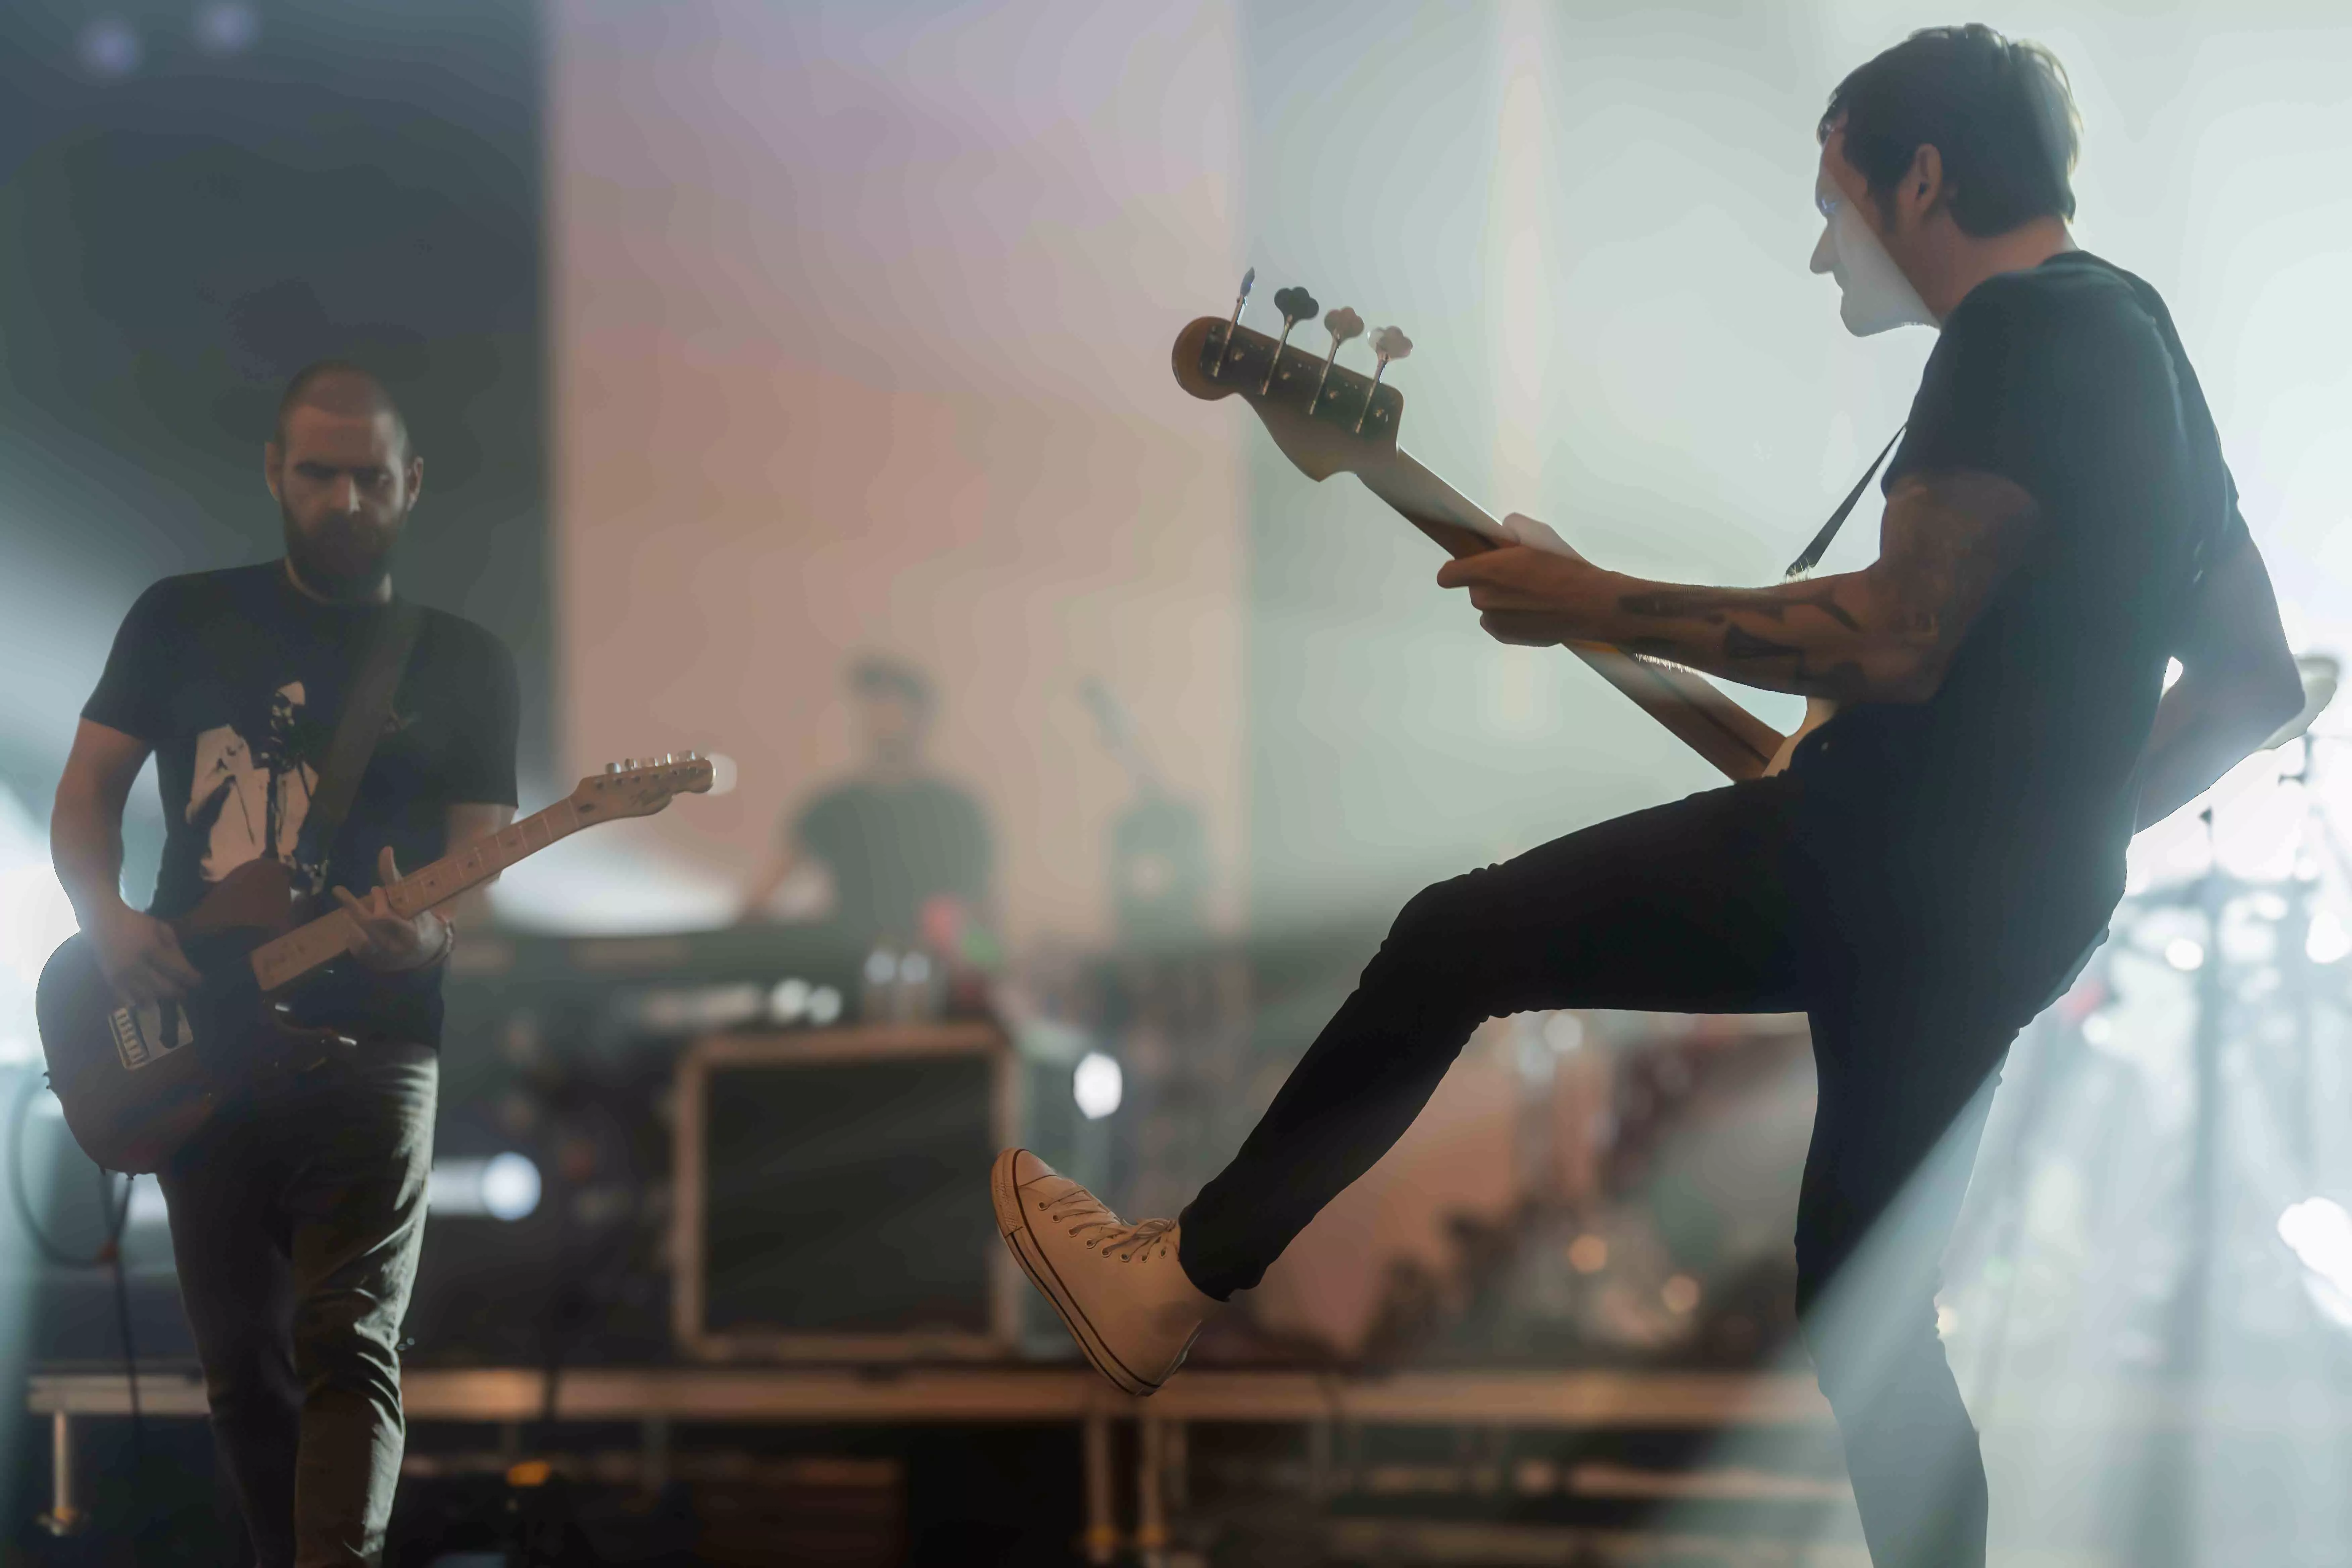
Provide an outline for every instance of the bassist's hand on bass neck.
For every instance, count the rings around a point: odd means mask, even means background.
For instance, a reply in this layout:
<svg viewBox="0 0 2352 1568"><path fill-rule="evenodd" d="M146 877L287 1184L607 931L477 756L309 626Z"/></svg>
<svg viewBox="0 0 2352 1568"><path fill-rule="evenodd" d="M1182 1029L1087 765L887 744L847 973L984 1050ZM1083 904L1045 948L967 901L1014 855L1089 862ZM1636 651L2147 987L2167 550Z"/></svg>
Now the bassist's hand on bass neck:
<svg viewBox="0 0 2352 1568"><path fill-rule="evenodd" d="M1370 378L1336 363L1341 345L1362 330L1354 311L1335 310L1326 320L1333 343L1321 359L1287 344L1291 317L1281 341L1239 326L1240 300L1232 320L1201 317L1180 332L1171 356L1176 380L1188 394L1207 400L1240 395L1291 462L1313 480L1349 471L1401 516L1454 557L1476 556L1515 543L1565 550L1547 528L1540 537L1515 534L1397 446L1404 399L1383 377L1388 365L1410 352L1411 344L1391 328L1372 334L1377 370ZM1763 774L1785 753L1790 742L1694 671L1595 641L1576 640L1564 646L1727 777L1744 780Z"/></svg>

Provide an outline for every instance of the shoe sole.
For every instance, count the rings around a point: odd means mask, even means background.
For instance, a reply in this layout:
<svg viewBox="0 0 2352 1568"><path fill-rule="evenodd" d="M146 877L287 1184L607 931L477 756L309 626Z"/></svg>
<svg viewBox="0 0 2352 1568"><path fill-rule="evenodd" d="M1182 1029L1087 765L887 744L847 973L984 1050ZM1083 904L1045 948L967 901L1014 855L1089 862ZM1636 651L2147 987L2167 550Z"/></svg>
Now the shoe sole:
<svg viewBox="0 0 2352 1568"><path fill-rule="evenodd" d="M1019 1149L1007 1149L997 1157L991 1173L992 1199L1003 1239L1022 1269L1057 1312L1088 1362L1113 1384L1132 1396L1149 1396L1161 1385L1137 1377L1118 1360L1060 1280L1034 1238L1013 1173Z"/></svg>

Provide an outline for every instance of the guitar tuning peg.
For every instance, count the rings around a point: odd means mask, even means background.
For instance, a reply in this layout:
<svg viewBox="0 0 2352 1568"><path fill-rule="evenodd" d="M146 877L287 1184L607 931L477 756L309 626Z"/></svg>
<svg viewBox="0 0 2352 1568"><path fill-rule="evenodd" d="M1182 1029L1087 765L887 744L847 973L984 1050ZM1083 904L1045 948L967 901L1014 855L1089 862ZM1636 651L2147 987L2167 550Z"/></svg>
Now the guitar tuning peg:
<svg viewBox="0 0 2352 1568"><path fill-rule="evenodd" d="M1378 330L1370 341L1376 355L1376 372L1370 390L1354 427L1360 434L1370 413L1387 363L1408 356L1412 347L1411 341L1399 328L1391 325Z"/></svg>
<svg viewBox="0 0 2352 1568"><path fill-rule="evenodd" d="M1270 391L1287 337L1299 321L1314 319L1318 304L1305 288L1294 286L1276 291L1275 302L1283 318L1283 328L1260 389L1262 396Z"/></svg>
<svg viewBox="0 0 2352 1568"><path fill-rule="evenodd" d="M1238 326L1238 321L1255 283L1255 267L1247 268L1242 279L1216 363L1212 368L1210 374L1213 380L1220 378L1223 365L1230 351L1231 344Z"/></svg>
<svg viewBox="0 0 2352 1568"><path fill-rule="evenodd" d="M619 761L606 763L604 772L608 775L616 775L623 771L623 765Z"/></svg>
<svg viewBox="0 0 2352 1568"><path fill-rule="evenodd" d="M1363 332L1364 323L1360 314L1350 308L1339 307L1324 315L1323 321L1332 340L1313 395L1309 399L1308 413L1312 413L1318 404L1338 353L1342 344Z"/></svg>

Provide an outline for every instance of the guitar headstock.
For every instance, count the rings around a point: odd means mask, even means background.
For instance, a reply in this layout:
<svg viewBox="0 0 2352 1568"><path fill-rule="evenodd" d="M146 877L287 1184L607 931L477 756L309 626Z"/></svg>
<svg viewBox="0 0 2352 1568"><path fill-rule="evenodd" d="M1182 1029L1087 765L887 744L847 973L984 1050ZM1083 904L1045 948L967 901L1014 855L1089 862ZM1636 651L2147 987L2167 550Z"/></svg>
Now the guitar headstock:
<svg viewBox="0 0 2352 1568"><path fill-rule="evenodd" d="M1208 401L1238 395L1249 404L1284 454L1311 479L1375 468L1393 455L1404 401L1395 387L1381 384L1387 363L1408 353L1412 345L1395 327L1382 328L1372 336L1380 368L1370 378L1336 362L1340 346L1363 331L1363 323L1352 310L1336 309L1323 319L1332 340L1322 356L1287 343L1292 327L1312 318L1316 303L1302 289L1279 290L1275 298L1284 312L1285 329L1279 339L1238 325L1239 300L1232 321L1205 316L1191 322L1177 338L1171 358L1176 380L1186 392Z"/></svg>
<svg viewBox="0 0 2352 1568"><path fill-rule="evenodd" d="M709 792L714 782L712 761L696 752L610 763L603 773L583 778L570 798L582 816L605 819L652 816L663 810L677 794Z"/></svg>

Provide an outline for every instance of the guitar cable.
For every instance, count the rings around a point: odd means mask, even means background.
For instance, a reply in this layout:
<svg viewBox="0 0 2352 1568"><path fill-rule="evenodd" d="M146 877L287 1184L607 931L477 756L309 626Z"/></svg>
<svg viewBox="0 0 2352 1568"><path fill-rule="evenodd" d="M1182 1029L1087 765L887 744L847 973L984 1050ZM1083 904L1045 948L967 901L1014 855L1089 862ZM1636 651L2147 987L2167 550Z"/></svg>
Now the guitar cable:
<svg viewBox="0 0 2352 1568"><path fill-rule="evenodd" d="M109 1171L92 1164L100 1184L100 1213L105 1224L105 1238L94 1252L86 1256L68 1249L43 1228L32 1202L24 1163L25 1135L32 1102L47 1087L45 1079L27 1072L11 1108L8 1128L7 1184L16 1214L38 1253L53 1266L72 1269L109 1268L111 1271L119 1333L122 1348L131 1424L134 1478L145 1469L143 1419L122 1246L136 1175L126 1174L118 1204Z"/></svg>

